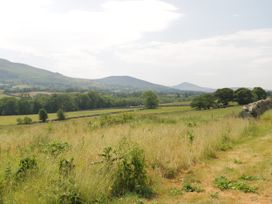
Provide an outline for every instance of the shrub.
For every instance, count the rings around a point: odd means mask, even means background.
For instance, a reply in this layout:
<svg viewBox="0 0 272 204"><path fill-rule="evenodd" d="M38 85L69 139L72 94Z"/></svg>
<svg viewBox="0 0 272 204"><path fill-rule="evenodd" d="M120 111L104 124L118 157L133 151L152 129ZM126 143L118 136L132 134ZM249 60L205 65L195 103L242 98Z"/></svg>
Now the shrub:
<svg viewBox="0 0 272 204"><path fill-rule="evenodd" d="M32 124L32 119L28 117L24 117L23 119L19 118L17 118L17 125L30 124Z"/></svg>
<svg viewBox="0 0 272 204"><path fill-rule="evenodd" d="M213 95L211 94L204 94L206 95L199 96L194 98L191 104L191 107L195 108L199 110L204 109L204 110L209 109L215 107L216 107L215 99Z"/></svg>
<svg viewBox="0 0 272 204"><path fill-rule="evenodd" d="M194 185L193 185L189 183L184 183L183 186L183 190L186 192L199 192L197 193L202 192L205 191L198 186Z"/></svg>
<svg viewBox="0 0 272 204"><path fill-rule="evenodd" d="M120 196L130 192L139 194L140 195L144 197L151 197L152 193L152 191L148 184L148 179L146 171L146 166L145 161L144 154L143 150L139 149L138 147L134 147L129 153L125 155L121 162L119 162L116 174L114 179L114 183L112 189L112 194L115 196Z"/></svg>
<svg viewBox="0 0 272 204"><path fill-rule="evenodd" d="M218 100L218 102L224 104L222 105L227 106L229 102L233 101L234 97L234 91L232 89L228 88L222 88L224 89L219 89L215 92L215 96Z"/></svg>
<svg viewBox="0 0 272 204"><path fill-rule="evenodd" d="M143 94L144 99L144 103L145 107L149 109L153 109L157 108L159 104L159 100L157 95L153 92L152 91L148 91Z"/></svg>
<svg viewBox="0 0 272 204"><path fill-rule="evenodd" d="M47 118L48 120L48 115L46 110L44 109L40 109L39 112L39 120L43 122L46 122Z"/></svg>
<svg viewBox="0 0 272 204"><path fill-rule="evenodd" d="M56 142L52 142L50 143L45 145L43 151L44 153L48 153L52 155L53 156L57 157L59 155L63 152L69 149L70 147L70 145L68 143L64 142L65 143Z"/></svg>
<svg viewBox="0 0 272 204"><path fill-rule="evenodd" d="M267 97L267 93L263 88L259 87L255 87L252 91L254 101L257 101L262 99L266 99Z"/></svg>
<svg viewBox="0 0 272 204"><path fill-rule="evenodd" d="M23 119L21 118L17 118L16 122L17 120L17 125L22 125L23 123Z"/></svg>
<svg viewBox="0 0 272 204"><path fill-rule="evenodd" d="M58 120L65 120L66 118L65 114L63 110L64 109L59 109L57 112L57 116Z"/></svg>
<svg viewBox="0 0 272 204"><path fill-rule="evenodd" d="M235 93L235 100L240 104L238 105L243 105L248 104L252 102L253 102L253 95L251 91L249 89L245 88L240 88L236 90Z"/></svg>
<svg viewBox="0 0 272 204"><path fill-rule="evenodd" d="M227 179L226 177L222 176L217 178L216 178L214 182L216 187L217 187L221 190L229 190L227 189L238 190L247 193L256 193L256 190L258 190L254 187L252 187L243 182L238 180L239 181L232 181Z"/></svg>
<svg viewBox="0 0 272 204"><path fill-rule="evenodd" d="M19 168L16 173L16 179L24 179L30 171L35 170L36 170L38 166L37 165L37 161L35 159L29 158L25 158L20 161Z"/></svg>
<svg viewBox="0 0 272 204"><path fill-rule="evenodd" d="M75 165L73 163L73 159L69 160L64 159L60 161L59 167L59 171L60 175L64 177L68 177L73 171L75 167Z"/></svg>

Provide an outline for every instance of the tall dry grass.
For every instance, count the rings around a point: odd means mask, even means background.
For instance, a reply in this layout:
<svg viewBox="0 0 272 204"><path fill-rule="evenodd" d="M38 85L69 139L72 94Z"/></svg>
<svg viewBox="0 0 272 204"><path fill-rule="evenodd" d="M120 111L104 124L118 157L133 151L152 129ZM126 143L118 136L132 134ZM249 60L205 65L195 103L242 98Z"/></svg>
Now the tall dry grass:
<svg viewBox="0 0 272 204"><path fill-rule="evenodd" d="M2 189L2 199L7 203L57 203L59 187L55 184L59 179L59 160L74 158L75 172L73 176L74 184L83 199L87 201L99 201L110 195L112 183L112 171L103 172L101 165L92 165L92 162L101 160L100 154L105 147L117 148L121 141L136 144L144 150L148 173L151 178L155 188L160 185L160 177L173 178L181 171L204 159L215 157L217 151L223 151L229 148L244 135L244 131L250 126L250 122L236 117L240 109L236 107L220 110L179 112L179 108L176 108L176 112L167 112L163 109L155 114L151 111L134 113L129 120L121 121L111 118L114 122L99 127L100 119L81 119L45 124L37 124L32 126L2 127L0 134L0 181L4 179L6 170L10 168L15 173L21 158L32 157L38 161L38 171L23 182L11 188ZM56 157L43 152L43 147L51 142L68 143L71 147ZM123 117L119 115L111 117Z"/></svg>

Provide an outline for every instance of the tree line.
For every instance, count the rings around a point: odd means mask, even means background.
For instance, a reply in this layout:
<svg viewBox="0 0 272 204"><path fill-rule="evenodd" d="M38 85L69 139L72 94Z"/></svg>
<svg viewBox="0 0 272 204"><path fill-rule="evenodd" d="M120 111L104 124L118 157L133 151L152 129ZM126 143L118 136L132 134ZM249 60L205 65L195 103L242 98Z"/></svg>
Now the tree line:
<svg viewBox="0 0 272 204"><path fill-rule="evenodd" d="M162 94L159 99L158 95L151 91L148 91L143 93L139 92L131 94L120 93L111 95L107 94L91 91L87 93L67 93L47 95L38 95L34 97L24 94L20 97L7 97L0 99L0 115L19 115L38 114L40 110L44 110L49 113L55 113L61 110L66 112L70 111L89 110L102 108L127 107L144 105L147 108L155 108L159 105L159 100L164 103L172 102L182 99L174 95L168 95Z"/></svg>
<svg viewBox="0 0 272 204"><path fill-rule="evenodd" d="M235 91L229 88L226 88L218 89L215 93L211 94L205 94L194 98L191 104L192 107L198 109L206 109L215 108L226 107L228 106L230 102L236 102L240 105L243 105L263 99L267 98L268 94L263 88L259 87L255 87L255 88L251 90L247 88L240 88L236 90Z"/></svg>
<svg viewBox="0 0 272 204"><path fill-rule="evenodd" d="M7 97L0 99L0 115L18 115L37 114L40 109L45 109L49 113L54 113L61 109L65 111L73 111L95 109L101 108L116 107L121 107L138 106L143 104L143 98L132 95L122 96L116 96L106 95L91 91L87 93L77 93L45 95L40 95L33 97Z"/></svg>

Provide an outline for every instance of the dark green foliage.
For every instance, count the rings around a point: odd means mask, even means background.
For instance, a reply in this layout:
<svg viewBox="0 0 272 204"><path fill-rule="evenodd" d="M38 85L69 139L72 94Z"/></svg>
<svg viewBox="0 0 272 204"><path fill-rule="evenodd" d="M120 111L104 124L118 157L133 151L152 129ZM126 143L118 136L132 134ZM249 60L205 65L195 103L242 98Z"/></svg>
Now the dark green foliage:
<svg viewBox="0 0 272 204"><path fill-rule="evenodd" d="M223 176L219 176L221 177L216 178L214 182L215 186L219 188L221 190L229 190L227 189L238 190L247 193L256 193L256 190L258 190L254 187L252 187L243 182L238 180L239 181L232 181Z"/></svg>
<svg viewBox="0 0 272 204"><path fill-rule="evenodd" d="M191 104L192 107L198 109L198 110L205 109L203 110L208 109L215 107L216 107L215 98L212 94L204 94L206 95L202 95L194 98Z"/></svg>
<svg viewBox="0 0 272 204"><path fill-rule="evenodd" d="M157 108L159 104L159 100L157 95L153 92L152 91L148 91L143 94L144 99L144 103L145 107L149 109L153 109Z"/></svg>
<svg viewBox="0 0 272 204"><path fill-rule="evenodd" d="M81 204L85 203L80 196L80 194L76 186L76 184L73 177L75 172L74 173L75 166L72 159L68 160L64 159L60 161L59 166L59 172L60 176L58 180L55 181L56 184L54 192L58 197L58 203L63 204Z"/></svg>
<svg viewBox="0 0 272 204"><path fill-rule="evenodd" d="M25 178L28 174L29 172L33 172L32 171L37 169L38 168L37 161L35 159L31 158L25 158L20 161L19 167L17 171L15 177L16 175L16 179L20 180Z"/></svg>
<svg viewBox="0 0 272 204"><path fill-rule="evenodd" d="M238 105L243 105L248 104L252 102L253 102L253 95L251 91L252 90L250 90L246 88L240 88L236 90L234 94L235 94L235 100L240 104Z"/></svg>
<svg viewBox="0 0 272 204"><path fill-rule="evenodd" d="M18 108L17 99L12 97L9 97L1 99L0 104L0 111L2 115L16 115L18 112Z"/></svg>
<svg viewBox="0 0 272 204"><path fill-rule="evenodd" d="M104 164L105 173L107 174L109 169L114 172L112 176L113 176L113 184L111 188L113 192L111 192L113 196L122 196L128 193L135 193L144 197L151 197L153 193L150 184L147 174L145 160L144 156L144 152L136 146L131 146L125 142L121 143L117 150L113 149L112 147L108 147L104 149L102 154L100 154L103 160L99 162Z"/></svg>
<svg viewBox="0 0 272 204"><path fill-rule="evenodd" d="M267 93L263 88L259 87L255 87L252 91L253 97L255 102L256 101L263 99L266 99L267 97Z"/></svg>
<svg viewBox="0 0 272 204"><path fill-rule="evenodd" d="M40 109L39 112L39 120L43 122L46 122L47 118L48 120L48 115L46 110L44 109Z"/></svg>
<svg viewBox="0 0 272 204"><path fill-rule="evenodd" d="M145 165L145 160L143 151L136 147L129 152L129 153L125 155L121 162L119 163L114 182L112 189L112 193L116 196L120 196L130 192L134 192L140 195L145 197L149 197L152 195L152 191L148 184L148 179L146 174Z"/></svg>
<svg viewBox="0 0 272 204"><path fill-rule="evenodd" d="M63 110L64 109L59 109L57 113L57 116L58 120L65 120L66 118L65 114Z"/></svg>
<svg viewBox="0 0 272 204"><path fill-rule="evenodd" d="M227 106L229 102L233 101L234 97L234 91L232 89L228 88L224 88L222 89L218 89L215 93L215 97L219 100L217 101L223 105L223 106Z"/></svg>

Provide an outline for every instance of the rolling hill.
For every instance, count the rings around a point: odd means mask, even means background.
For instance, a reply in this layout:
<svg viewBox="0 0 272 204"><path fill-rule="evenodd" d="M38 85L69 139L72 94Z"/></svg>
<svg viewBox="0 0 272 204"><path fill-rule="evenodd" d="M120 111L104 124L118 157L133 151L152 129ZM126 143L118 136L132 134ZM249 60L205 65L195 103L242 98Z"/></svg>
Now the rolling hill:
<svg viewBox="0 0 272 204"><path fill-rule="evenodd" d="M113 76L100 79L88 80L90 79L80 79L68 77L61 74L52 72L24 64L18 63L14 63L4 59L0 59L0 86L4 87L8 87L12 89L29 88L34 88L46 90L55 90L78 89L85 89L100 90L118 92L126 92L143 91L150 90L160 92L179 92L179 90L169 87L151 83L143 80L138 79L128 76Z"/></svg>
<svg viewBox="0 0 272 204"><path fill-rule="evenodd" d="M180 84L179 85L173 86L173 88L178 89L182 91L187 91L202 92L211 93L215 91L215 89L203 87L190 83L186 82Z"/></svg>

